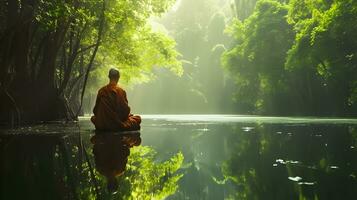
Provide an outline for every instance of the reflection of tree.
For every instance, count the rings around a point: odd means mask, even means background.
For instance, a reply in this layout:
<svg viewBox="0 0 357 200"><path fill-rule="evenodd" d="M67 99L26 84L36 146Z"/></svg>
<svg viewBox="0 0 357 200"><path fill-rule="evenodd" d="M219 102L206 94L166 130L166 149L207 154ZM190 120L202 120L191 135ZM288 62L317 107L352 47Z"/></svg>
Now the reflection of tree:
<svg viewBox="0 0 357 200"><path fill-rule="evenodd" d="M132 192L130 197L134 199L163 199L168 196L176 192L178 186L177 185L178 180L182 177L182 174L175 173L181 166L184 158L182 153L178 153L169 160L161 163L154 162L156 153L154 150L149 147L140 147L133 150L132 155L130 156L128 164L128 168L126 181L130 182Z"/></svg>
<svg viewBox="0 0 357 200"><path fill-rule="evenodd" d="M81 171L80 165L78 165L80 158L78 155L77 137L74 135L66 135L59 133L54 133L49 131L45 133L39 131L43 126L33 126L35 131L31 131L31 127L12 131L5 134L0 133L0 199L77 199L77 194L75 188L79 181L76 172ZM76 158L76 161L71 158Z"/></svg>
<svg viewBox="0 0 357 200"><path fill-rule="evenodd" d="M247 133L241 132L238 143L231 144L234 149L232 152L232 158L223 164L222 170L225 176L231 180L237 187L237 191L234 195L235 198L240 199L290 199L289 196L278 196L281 191L287 190L287 188L281 187L275 187L276 185L284 184L283 180L276 174L270 173L266 173L266 169L269 169L272 165L274 158L271 152L273 145L271 140L268 134ZM289 194L288 190L286 193Z"/></svg>
<svg viewBox="0 0 357 200"><path fill-rule="evenodd" d="M91 173L93 172L94 156L90 153L92 149L85 148L81 148L90 146L90 134L79 134L76 127L72 124L64 125L55 125L41 125L10 131L0 131L0 199L144 199L162 199L176 192L177 188L177 182L183 175L177 172L181 167L184 158L182 153L178 153L174 155L167 161L159 162L156 156L156 152L152 148L139 146L130 149L130 155L127 159L126 170L124 174L118 178L119 186L118 192L113 195L109 194L106 188L107 182L103 176L98 173L94 173L95 179L92 178ZM140 137L123 137L121 141L129 148L140 144ZM90 163L85 161L88 155ZM96 187L98 190L99 196L96 194Z"/></svg>
<svg viewBox="0 0 357 200"><path fill-rule="evenodd" d="M241 131L238 135L236 139L229 140L232 151L232 157L223 164L222 171L227 180L231 181L236 187L235 192L230 196L235 199L338 199L342 196L346 199L352 199L356 194L356 181L354 176L357 170L355 167L357 163L355 151L349 147L354 144L353 135L356 135L351 128L344 126L293 126L285 127L283 126L266 125L258 127L250 132Z"/></svg>
<svg viewBox="0 0 357 200"><path fill-rule="evenodd" d="M172 157L169 161L159 162L155 162L156 153L152 148L148 147L139 146L131 149L126 166L126 170L124 174L117 178L119 183L118 193L110 194L106 191L106 181L104 177L98 174L96 175L96 179L99 180L99 186L101 198L106 199L162 199L176 192L178 180L183 176L176 171L181 167L183 161L183 157L182 153L178 153ZM83 187L81 199L90 199L95 197L93 186L87 185Z"/></svg>

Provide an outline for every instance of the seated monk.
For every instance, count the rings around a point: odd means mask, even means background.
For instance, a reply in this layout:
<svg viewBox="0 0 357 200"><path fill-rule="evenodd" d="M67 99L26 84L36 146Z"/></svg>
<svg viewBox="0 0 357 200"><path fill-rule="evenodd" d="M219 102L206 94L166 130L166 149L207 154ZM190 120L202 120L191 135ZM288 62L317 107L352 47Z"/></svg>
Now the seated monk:
<svg viewBox="0 0 357 200"><path fill-rule="evenodd" d="M127 131L140 130L141 117L130 114L130 107L128 106L128 102L125 91L117 85L120 77L120 72L116 69L110 69L109 73L109 77L110 81L109 84L101 88L98 93L95 106L93 110L94 115L91 119L97 130L102 131Z"/></svg>

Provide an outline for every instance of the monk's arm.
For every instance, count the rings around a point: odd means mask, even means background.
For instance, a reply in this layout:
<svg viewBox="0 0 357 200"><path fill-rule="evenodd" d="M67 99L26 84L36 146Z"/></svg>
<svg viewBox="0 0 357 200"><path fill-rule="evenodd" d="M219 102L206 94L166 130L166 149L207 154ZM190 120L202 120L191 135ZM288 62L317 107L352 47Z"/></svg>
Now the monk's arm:
<svg viewBox="0 0 357 200"><path fill-rule="evenodd" d="M95 105L93 109L94 116L95 115L97 114L97 110L98 104L100 100L99 90L98 92Z"/></svg>
<svg viewBox="0 0 357 200"><path fill-rule="evenodd" d="M133 114L131 114L131 109L129 105L128 107L129 109L128 114L129 118L131 116L133 116ZM125 90L124 93L124 97L127 104L128 106L128 102Z"/></svg>
<svg viewBox="0 0 357 200"><path fill-rule="evenodd" d="M130 108L128 104L127 95L126 97L126 93L123 89L122 98L122 100L117 99L121 102L121 111L122 115L127 117L128 115L129 117L130 112Z"/></svg>
<svg viewBox="0 0 357 200"><path fill-rule="evenodd" d="M126 108L125 112L126 110L125 114L128 116L129 116L131 108L130 110L130 108L128 104L127 96L125 90L124 93L124 97L126 104Z"/></svg>

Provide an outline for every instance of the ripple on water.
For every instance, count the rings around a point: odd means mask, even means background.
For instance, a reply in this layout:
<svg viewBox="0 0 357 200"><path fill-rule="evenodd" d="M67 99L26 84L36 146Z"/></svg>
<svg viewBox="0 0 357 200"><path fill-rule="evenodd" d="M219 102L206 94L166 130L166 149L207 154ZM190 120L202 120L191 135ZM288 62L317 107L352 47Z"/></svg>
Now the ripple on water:
<svg viewBox="0 0 357 200"><path fill-rule="evenodd" d="M296 182L299 182L303 179L301 177L297 176L295 177L288 177L289 180Z"/></svg>
<svg viewBox="0 0 357 200"><path fill-rule="evenodd" d="M302 185L306 185L311 186L316 184L316 182L300 182L297 184Z"/></svg>
<svg viewBox="0 0 357 200"><path fill-rule="evenodd" d="M253 130L255 128L253 127L242 127L242 130L245 132L249 132Z"/></svg>

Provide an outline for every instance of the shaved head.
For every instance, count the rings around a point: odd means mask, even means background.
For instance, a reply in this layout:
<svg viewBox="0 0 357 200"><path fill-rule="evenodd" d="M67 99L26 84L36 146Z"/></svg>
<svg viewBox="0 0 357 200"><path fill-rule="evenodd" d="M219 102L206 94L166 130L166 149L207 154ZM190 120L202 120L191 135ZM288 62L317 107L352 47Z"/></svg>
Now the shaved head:
<svg viewBox="0 0 357 200"><path fill-rule="evenodd" d="M115 68L111 68L109 71L109 72L108 76L110 80L118 80L120 78L120 74L119 70Z"/></svg>

